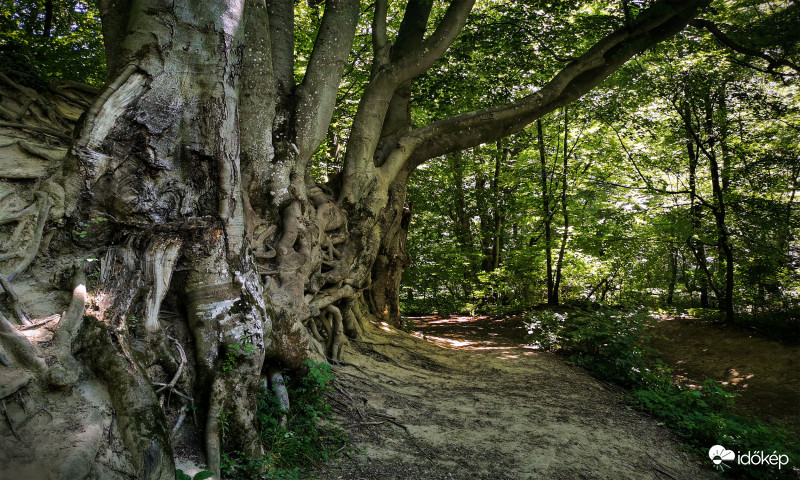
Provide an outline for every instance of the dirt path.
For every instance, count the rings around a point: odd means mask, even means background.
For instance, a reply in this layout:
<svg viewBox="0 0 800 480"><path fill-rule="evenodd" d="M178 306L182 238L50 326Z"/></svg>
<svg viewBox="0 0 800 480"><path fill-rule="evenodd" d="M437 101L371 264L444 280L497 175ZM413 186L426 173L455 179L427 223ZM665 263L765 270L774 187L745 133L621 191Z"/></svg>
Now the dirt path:
<svg viewBox="0 0 800 480"><path fill-rule="evenodd" d="M322 479L539 479L687 479L714 478L713 471L681 450L671 434L649 417L627 409L617 388L597 381L578 368L570 367L554 356L508 345L503 335L467 338L447 336L444 327L437 330L434 324L425 335L436 344L396 331L384 333L377 345L356 345L360 353L346 356L347 364L336 367L338 389L333 400L338 422L344 426L356 448L364 454L352 453L314 472Z"/></svg>

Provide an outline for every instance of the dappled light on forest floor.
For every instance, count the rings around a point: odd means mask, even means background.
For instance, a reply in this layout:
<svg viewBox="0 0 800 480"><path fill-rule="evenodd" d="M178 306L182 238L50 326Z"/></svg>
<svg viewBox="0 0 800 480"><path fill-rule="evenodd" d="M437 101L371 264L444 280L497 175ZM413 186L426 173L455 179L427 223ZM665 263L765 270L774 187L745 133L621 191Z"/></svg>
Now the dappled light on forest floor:
<svg viewBox="0 0 800 480"><path fill-rule="evenodd" d="M519 347L524 345L526 332L521 316L494 317L490 316L449 316L434 315L418 317L405 317L408 321L413 322L412 335L446 348L458 348L474 350L488 350L507 349L511 347Z"/></svg>
<svg viewBox="0 0 800 480"><path fill-rule="evenodd" d="M407 317L414 324L412 335L443 348L482 351L497 351L496 358L502 360L512 360L536 354L536 348L530 345L525 345L525 337L526 331L520 317L516 316L501 317L479 316L455 316L451 317L434 315L422 317Z"/></svg>
<svg viewBox="0 0 800 480"><path fill-rule="evenodd" d="M713 379L741 396L735 402L739 413L774 420L783 420L796 430L800 430L800 379L797 375L797 363L800 358L800 346L791 346L761 338L740 328L728 328L689 318L664 316L657 319L655 333L665 338L656 338L652 344L663 353L663 359L672 368L674 377L683 382L690 388L699 389L704 380ZM498 317L482 316L432 316L408 317L413 335L440 347L449 349L495 351L499 360L511 360L542 352L527 344L527 331L521 316Z"/></svg>
<svg viewBox="0 0 800 480"><path fill-rule="evenodd" d="M661 357L672 370L675 377L690 386L698 387L705 379L714 379L741 397L736 399L735 407L740 413L753 414L764 419L785 421L796 430L800 430L800 379L797 374L800 357L800 347L762 338L742 328L730 327L696 319L666 317L656 322L655 333L663 338L655 338L651 344L661 352Z"/></svg>
<svg viewBox="0 0 800 480"><path fill-rule="evenodd" d="M416 331L413 335L424 340L426 340L441 346L455 348L461 348L480 349L481 347L475 346L485 342L480 342L464 340L457 340L448 338L432 336L427 336ZM501 347L488 347L483 347L484 349L497 348L503 348Z"/></svg>

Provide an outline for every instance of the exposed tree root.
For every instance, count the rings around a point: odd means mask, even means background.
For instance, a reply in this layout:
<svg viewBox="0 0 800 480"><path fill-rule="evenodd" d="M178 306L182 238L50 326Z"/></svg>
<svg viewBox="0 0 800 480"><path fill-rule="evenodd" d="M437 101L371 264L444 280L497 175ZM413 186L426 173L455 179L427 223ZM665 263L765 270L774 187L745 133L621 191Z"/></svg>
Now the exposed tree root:
<svg viewBox="0 0 800 480"><path fill-rule="evenodd" d="M65 354L71 354L72 347L72 343L76 337L83 321L87 296L86 281L86 274L82 265L75 265L71 283L72 289L72 299L66 311L62 317L58 329L54 335L53 342L57 349Z"/></svg>
<svg viewBox="0 0 800 480"><path fill-rule="evenodd" d="M158 399L143 369L134 364L119 352L119 335L114 327L93 319L87 319L83 328L83 350L85 359L93 370L94 374L109 385L109 391L124 444L129 452L142 452L141 456L130 458L137 472L142 472L143 478L154 479L166 478L175 473L165 416L158 406Z"/></svg>
<svg viewBox="0 0 800 480"><path fill-rule="evenodd" d="M333 331L329 343L329 358L334 362L339 360L342 348L345 342L345 338L342 315L339 309L333 305L328 305L325 310L333 316Z"/></svg>
<svg viewBox="0 0 800 480"><path fill-rule="evenodd" d="M1 273L0 276L0 285L6 293L8 301L15 314L18 321L24 325L28 326L32 323L22 309L19 300L10 283Z"/></svg>
<svg viewBox="0 0 800 480"><path fill-rule="evenodd" d="M156 394L161 393L163 390L168 389L173 390L175 387L187 362L187 358L184 350L180 343L177 339L171 337L167 337L174 342L176 346L179 353L180 359L180 363L176 372L171 381L167 384L165 384L156 390Z"/></svg>
<svg viewBox="0 0 800 480"><path fill-rule="evenodd" d="M174 437L177 432L180 428L185 419L186 415L186 411L188 406L188 402L183 402L180 411L179 417L175 425L172 429L171 434Z"/></svg>
<svg viewBox="0 0 800 480"><path fill-rule="evenodd" d="M17 432L15 423L12 419L9 414L6 406L5 399L3 399L2 402L3 411L4 415L12 433L17 440L26 445L27 445L21 438Z"/></svg>
<svg viewBox="0 0 800 480"><path fill-rule="evenodd" d="M22 261L18 265L13 272L9 275L8 280L11 281L18 275L26 270L30 266L39 250L42 240L44 229L50 209L54 203L50 196L43 192L37 192L37 196L40 204L33 238L24 252Z"/></svg>
<svg viewBox="0 0 800 480"><path fill-rule="evenodd" d="M12 324L0 312L0 345L22 367L29 370L37 375L41 375L47 372L48 368L46 364L38 355L34 346L30 343L26 337L19 333L16 327Z"/></svg>
<svg viewBox="0 0 800 480"><path fill-rule="evenodd" d="M19 221L35 214L37 210L36 207L36 202L21 210L16 212L12 212L0 218L0 225L4 225L13 222Z"/></svg>
<svg viewBox="0 0 800 480"><path fill-rule="evenodd" d="M22 123L14 122L0 121L0 127L8 127L40 133L52 136L66 142L72 141L69 135L62 131L55 130L51 128L43 127Z"/></svg>

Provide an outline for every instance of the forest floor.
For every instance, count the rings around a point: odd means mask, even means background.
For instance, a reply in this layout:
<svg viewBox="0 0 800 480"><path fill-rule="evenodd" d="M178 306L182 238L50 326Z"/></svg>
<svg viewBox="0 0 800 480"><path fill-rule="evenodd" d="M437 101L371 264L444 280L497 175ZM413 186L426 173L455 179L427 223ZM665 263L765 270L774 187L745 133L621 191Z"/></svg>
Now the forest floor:
<svg viewBox="0 0 800 480"><path fill-rule="evenodd" d="M721 383L740 396L735 400L734 411L742 415L755 417L772 422L781 422L800 436L800 344L781 342L756 333L739 326L726 326L698 319L664 316L655 325L656 336L650 343L660 352L660 356L671 369L676 378L690 385L700 385L704 380L712 379Z"/></svg>
<svg viewBox="0 0 800 480"><path fill-rule="evenodd" d="M716 477L709 465L684 450L670 432L647 415L626 408L622 389L590 377L584 370L569 365L559 357L520 346L519 329L513 321L470 317L436 318L417 319L416 337L384 326L385 332L370 345L355 343L356 351L345 357L345 363L336 367L336 390L332 398L336 421L346 429L355 450L319 468L313 473L323 480L458 479L699 479Z"/></svg>

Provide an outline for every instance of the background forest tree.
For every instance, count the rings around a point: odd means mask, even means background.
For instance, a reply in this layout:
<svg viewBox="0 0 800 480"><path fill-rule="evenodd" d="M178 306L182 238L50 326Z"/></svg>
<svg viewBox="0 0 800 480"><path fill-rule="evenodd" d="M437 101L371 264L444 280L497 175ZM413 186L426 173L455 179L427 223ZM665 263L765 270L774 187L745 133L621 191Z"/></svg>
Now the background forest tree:
<svg viewBox="0 0 800 480"><path fill-rule="evenodd" d="M53 342L34 346L3 316L3 364L31 382L32 395L42 398L90 381L105 397L124 450L124 468L142 478L174 477L172 425L190 398L202 425L202 447L210 470L219 474L226 455L263 458L263 444L255 426L258 395L265 385L281 391L281 370L308 371L310 362L339 361L348 343L373 328L369 317L399 322L399 279L410 262L405 247L411 218L426 221L413 231L423 239L438 220L446 242L428 258L412 251L420 286L412 299L450 299L455 307L525 306L540 299L542 285L553 284L546 299L648 295L660 282L642 282L667 261L675 277L730 310L745 293L737 278L758 278L759 286L746 294L765 307L789 300L793 288L792 255L770 251L778 239L767 234L747 237L750 222L783 228L779 252L794 250L797 147L782 134L796 126L795 43L761 34L756 43L740 41L796 20L796 5L700 1L598 2L383 1L329 0L325 2L148 0L111 2L80 2L3 2L3 83L2 127L31 134L5 145L49 163L35 179L4 178L3 241L10 252L1 255L10 317L27 324L21 305L43 317L65 310ZM721 53L701 53L715 43L695 30L654 51L699 16L713 23L698 26L736 47L731 55L766 72L702 67ZM406 202L407 179L419 168L434 185ZM696 58L695 73L682 78L670 58ZM597 92L592 90L637 55L637 62ZM443 183L449 203L429 202ZM67 458L76 475L93 466ZM176 395L163 408L157 395L167 389ZM774 83L777 95L750 94ZM97 50L101 17L105 56ZM29 141L66 153L62 159ZM761 167L748 169L750 155L760 159ZM739 258L757 246L750 263ZM437 278L423 270L439 264ZM657 239L654 247L633 238Z"/></svg>

